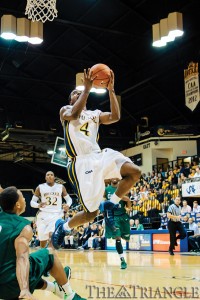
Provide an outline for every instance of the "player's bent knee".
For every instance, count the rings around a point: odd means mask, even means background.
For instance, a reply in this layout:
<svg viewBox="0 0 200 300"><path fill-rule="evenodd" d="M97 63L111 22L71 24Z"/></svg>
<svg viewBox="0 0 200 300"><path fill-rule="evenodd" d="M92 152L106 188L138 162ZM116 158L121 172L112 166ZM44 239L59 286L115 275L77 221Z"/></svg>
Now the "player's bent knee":
<svg viewBox="0 0 200 300"><path fill-rule="evenodd" d="M121 173L122 177L132 177L135 182L139 180L141 176L141 170L139 166L133 164L128 162L129 163L124 163L121 168Z"/></svg>

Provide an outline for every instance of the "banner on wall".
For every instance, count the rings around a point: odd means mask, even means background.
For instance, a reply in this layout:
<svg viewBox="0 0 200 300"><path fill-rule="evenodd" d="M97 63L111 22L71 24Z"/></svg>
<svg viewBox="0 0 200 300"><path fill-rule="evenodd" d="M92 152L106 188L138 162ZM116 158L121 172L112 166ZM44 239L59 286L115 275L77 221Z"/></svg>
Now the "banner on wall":
<svg viewBox="0 0 200 300"><path fill-rule="evenodd" d="M129 250L147 250L151 251L152 249L152 242L151 235L149 234L131 234L129 244Z"/></svg>
<svg viewBox="0 0 200 300"><path fill-rule="evenodd" d="M160 233L162 234L153 234L153 251L167 251L169 250L170 240L169 234L164 234ZM174 251L180 251L180 241L177 241L178 245ZM178 235L179 234L175 235L178 236Z"/></svg>
<svg viewBox="0 0 200 300"><path fill-rule="evenodd" d="M200 196L200 181L195 181L197 182L193 182L183 183L182 186L182 196L185 197L189 197Z"/></svg>
<svg viewBox="0 0 200 300"><path fill-rule="evenodd" d="M153 132L154 134L154 136L165 137L170 137L179 136L183 135L183 136L187 134L188 135L194 135L193 130L194 132L194 127L193 129L191 125L184 124L182 125L172 125L174 126L166 125L160 125L154 128Z"/></svg>
<svg viewBox="0 0 200 300"><path fill-rule="evenodd" d="M199 102L199 78L198 67L198 63L190 62L187 69L184 70L184 74L185 90L185 103L188 108L192 111L195 109Z"/></svg>

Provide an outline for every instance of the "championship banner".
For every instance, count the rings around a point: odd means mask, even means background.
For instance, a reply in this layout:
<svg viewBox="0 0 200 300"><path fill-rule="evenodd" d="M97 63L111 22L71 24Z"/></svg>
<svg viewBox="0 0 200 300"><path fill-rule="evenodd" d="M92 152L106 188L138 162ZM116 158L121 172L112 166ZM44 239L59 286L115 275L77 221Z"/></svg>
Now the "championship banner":
<svg viewBox="0 0 200 300"><path fill-rule="evenodd" d="M184 70L185 91L185 103L188 108L193 111L196 107L199 102L199 78L198 67L198 63L190 62L188 66L188 69Z"/></svg>

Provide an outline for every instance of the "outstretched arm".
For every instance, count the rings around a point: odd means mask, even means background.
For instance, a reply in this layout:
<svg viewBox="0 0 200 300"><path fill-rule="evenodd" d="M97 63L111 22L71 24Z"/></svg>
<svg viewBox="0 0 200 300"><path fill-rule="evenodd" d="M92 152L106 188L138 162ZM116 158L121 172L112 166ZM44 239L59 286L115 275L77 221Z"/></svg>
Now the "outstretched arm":
<svg viewBox="0 0 200 300"><path fill-rule="evenodd" d="M16 259L16 274L18 282L20 289L20 294L19 298L24 299L35 299L31 294L29 290L29 270L30 266L29 261L29 243L31 239L33 234L31 226L28 225L24 227L19 236L15 239Z"/></svg>
<svg viewBox="0 0 200 300"><path fill-rule="evenodd" d="M86 105L89 93L90 93L90 89L91 89L94 78L92 77L92 73L89 68L87 71L84 68L84 76L83 81L84 89L83 91L78 98L78 99L74 104L72 107L72 109L69 109L69 106L65 106L61 108L60 113L60 118L62 124L64 120L73 120L78 119L79 115Z"/></svg>
<svg viewBox="0 0 200 300"><path fill-rule="evenodd" d="M107 88L109 92L110 102L110 106L111 112L102 112L100 115L100 124L109 124L114 123L120 120L120 111L118 102L117 98L115 94L114 87L114 74L112 70L111 71L111 75L109 83Z"/></svg>

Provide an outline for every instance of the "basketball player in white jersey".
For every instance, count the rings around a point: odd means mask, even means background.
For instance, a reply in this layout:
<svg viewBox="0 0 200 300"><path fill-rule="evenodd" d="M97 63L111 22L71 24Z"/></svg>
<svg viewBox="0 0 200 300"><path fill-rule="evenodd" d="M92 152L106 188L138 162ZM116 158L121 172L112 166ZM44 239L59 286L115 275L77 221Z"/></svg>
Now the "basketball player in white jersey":
<svg viewBox="0 0 200 300"><path fill-rule="evenodd" d="M84 88L82 92L76 90L72 91L70 95L69 104L61 108L60 113L60 117L63 127L67 156L73 161L68 166L68 177L83 206L84 211L78 213L66 223L62 220L56 221L56 228L52 236L52 242L55 248L59 248L65 236L65 231L69 231L73 228L93 220L97 214L100 203L102 201L105 188L104 180L108 178L120 178L121 180L116 191L112 196L109 205L113 203L117 204L135 183L139 180L141 173L140 168L132 163L131 160L120 153L109 148L101 150L98 144L98 132L100 124L111 124L120 120L120 112L118 103L114 89L114 74L111 70L110 80L107 87L110 99L110 112L103 112L99 110L90 111L86 109L87 101L93 81L96 77L93 76L91 70L84 70L84 76L83 80Z"/></svg>
<svg viewBox="0 0 200 300"><path fill-rule="evenodd" d="M66 210L70 207L72 203L72 199L67 193L66 188L61 184L55 183L55 177L53 171L48 171L45 177L46 183L41 184L37 187L30 203L31 207L39 208L39 212L37 215L36 223L38 231L38 237L40 241L40 245L43 249L45 247L50 237L50 233L54 232L55 224L57 220L63 217L63 205L65 210ZM66 204L62 205L62 198L65 198ZM38 203L39 199L42 202Z"/></svg>

